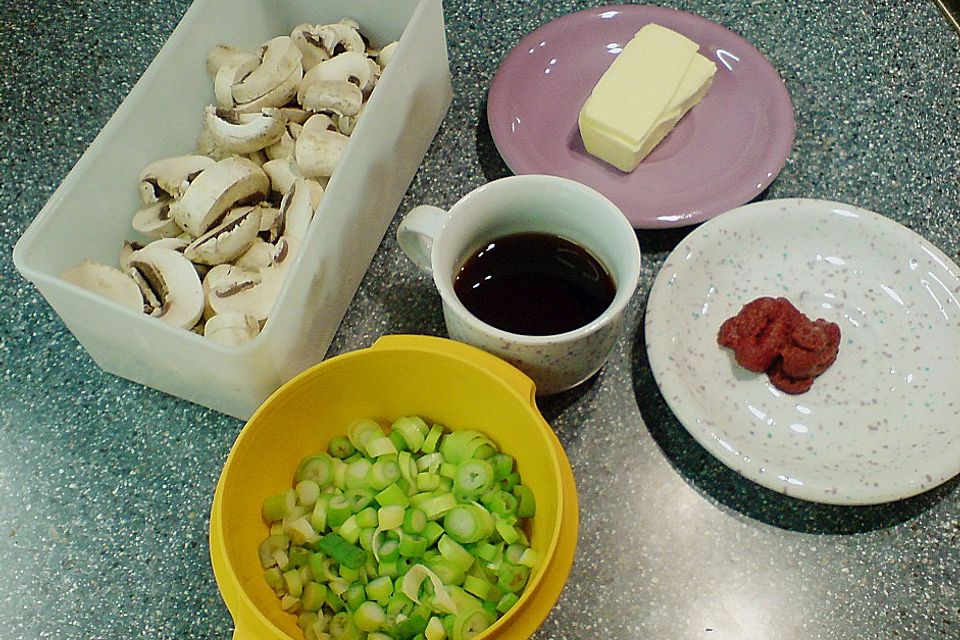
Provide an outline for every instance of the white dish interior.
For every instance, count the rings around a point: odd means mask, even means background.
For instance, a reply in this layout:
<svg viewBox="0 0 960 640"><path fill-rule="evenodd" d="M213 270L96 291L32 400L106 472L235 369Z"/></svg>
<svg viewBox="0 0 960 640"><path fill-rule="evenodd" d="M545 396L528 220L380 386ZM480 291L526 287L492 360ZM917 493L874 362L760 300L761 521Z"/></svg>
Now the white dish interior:
<svg viewBox="0 0 960 640"><path fill-rule="evenodd" d="M815 200L773 200L748 205L724 214L695 230L670 254L651 291L646 315L646 339L650 364L662 394L685 428L714 456L744 476L768 488L811 501L839 504L872 504L904 498L931 489L960 472L960 374L960 269L941 251L910 230L878 214L840 203ZM776 389L765 376L741 369L730 351L717 345L717 331L724 320L738 312L742 305L759 296L784 296L812 319L821 317L840 325L842 335L838 359L805 394L790 395Z"/></svg>

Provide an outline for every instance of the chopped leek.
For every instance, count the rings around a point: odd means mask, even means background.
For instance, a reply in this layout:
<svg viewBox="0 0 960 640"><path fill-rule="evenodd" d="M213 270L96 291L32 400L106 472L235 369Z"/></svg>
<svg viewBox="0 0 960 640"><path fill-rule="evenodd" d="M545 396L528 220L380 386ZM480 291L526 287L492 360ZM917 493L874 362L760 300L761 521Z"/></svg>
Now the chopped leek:
<svg viewBox="0 0 960 640"><path fill-rule="evenodd" d="M486 539L494 532L494 519L487 510L477 503L457 505L444 516L444 528L449 536L457 542L466 544L478 542Z"/></svg>
<svg viewBox="0 0 960 640"><path fill-rule="evenodd" d="M366 444L372 438L385 436L378 422L368 419L363 419L354 423L348 428L347 435L350 442L356 450L365 450Z"/></svg>
<svg viewBox="0 0 960 640"><path fill-rule="evenodd" d="M351 568L358 568L362 566L366 559L366 553L361 549L351 544L339 535L335 533L329 533L324 536L318 544L319 550L325 553L341 565Z"/></svg>
<svg viewBox="0 0 960 640"><path fill-rule="evenodd" d="M419 534L423 532L427 523L427 519L424 512L416 508L410 508L405 510L402 528L408 533Z"/></svg>
<svg viewBox="0 0 960 640"><path fill-rule="evenodd" d="M393 593L393 584L391 579L385 575L372 580L365 585L365 592L368 599L376 601L380 603L386 603Z"/></svg>
<svg viewBox="0 0 960 640"><path fill-rule="evenodd" d="M288 489L265 499L262 506L262 515L264 520L269 523L279 521L292 512L296 506L297 497L294 489Z"/></svg>
<svg viewBox="0 0 960 640"><path fill-rule="evenodd" d="M262 505L263 520L270 531L258 551L266 582L280 599L282 609L296 615L307 640L471 640L514 606L541 559L527 539L528 519L534 517L536 506L533 491L521 482L513 456L500 452L492 441L477 430L446 431L439 423L430 427L417 416L400 417L386 429L374 420L359 420L349 426L346 437L331 438L326 452L303 458L294 475L294 487L269 496Z"/></svg>
<svg viewBox="0 0 960 640"><path fill-rule="evenodd" d="M478 608L456 616L452 636L452 640L469 640L475 637L491 626L496 619L496 616L485 609Z"/></svg>
<svg viewBox="0 0 960 640"><path fill-rule="evenodd" d="M374 490L379 491L396 482L401 476L400 466L397 461L387 458L379 458L372 466L369 473L368 482L369 486Z"/></svg>
<svg viewBox="0 0 960 640"><path fill-rule="evenodd" d="M349 457L355 452L355 448L347 438L342 436L332 438L328 446L328 453L335 458L343 459Z"/></svg>
<svg viewBox="0 0 960 640"><path fill-rule="evenodd" d="M491 465L484 460L468 460L457 467L453 479L454 483L453 487L455 492L466 497L476 497L481 495L493 485L494 479L494 471Z"/></svg>
<svg viewBox="0 0 960 640"><path fill-rule="evenodd" d="M300 504L309 507L313 507L320 494L320 487L314 480L304 480L296 484L295 490L297 495L297 499Z"/></svg>
<svg viewBox="0 0 960 640"><path fill-rule="evenodd" d="M295 475L297 482L308 480L312 480L320 487L324 487L332 481L333 473L333 465L331 457L326 454L318 454L304 459L299 465Z"/></svg>
<svg viewBox="0 0 960 640"><path fill-rule="evenodd" d="M396 638L405 639L414 639L424 632L427 626L427 621L423 616L415 614L398 624L395 629L394 634Z"/></svg>
<svg viewBox="0 0 960 640"><path fill-rule="evenodd" d="M521 484L516 484L513 488L513 494L516 498L518 503L516 508L517 516L524 518L530 518L535 515L536 505L533 492L526 486Z"/></svg>
<svg viewBox="0 0 960 640"><path fill-rule="evenodd" d="M397 483L393 483L375 495L376 501L382 506L398 505L404 508L411 503L405 491L401 489Z"/></svg>

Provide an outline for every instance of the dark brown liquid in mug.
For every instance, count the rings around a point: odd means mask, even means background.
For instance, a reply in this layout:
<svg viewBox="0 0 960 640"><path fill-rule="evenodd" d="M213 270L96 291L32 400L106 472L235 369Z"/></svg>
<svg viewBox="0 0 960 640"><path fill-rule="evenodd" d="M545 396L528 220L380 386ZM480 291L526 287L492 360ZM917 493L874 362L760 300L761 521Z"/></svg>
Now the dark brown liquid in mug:
<svg viewBox="0 0 960 640"><path fill-rule="evenodd" d="M465 261L454 280L454 290L465 307L480 320L504 331L524 335L552 335L566 332L586 325L601 315L611 305L615 292L615 282L599 261L582 247L561 237L545 233L525 232L498 238L488 243Z"/></svg>

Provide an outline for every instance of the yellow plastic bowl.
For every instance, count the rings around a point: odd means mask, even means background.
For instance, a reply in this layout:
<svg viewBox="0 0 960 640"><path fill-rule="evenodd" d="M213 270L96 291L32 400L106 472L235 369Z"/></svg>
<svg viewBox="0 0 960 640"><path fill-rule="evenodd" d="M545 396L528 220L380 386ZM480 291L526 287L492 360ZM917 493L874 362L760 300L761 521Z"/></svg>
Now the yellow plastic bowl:
<svg viewBox="0 0 960 640"><path fill-rule="evenodd" d="M573 563L578 529L578 509L575 482L565 454L557 438L535 406L533 381L509 364L473 347L441 338L396 335L382 337L372 347L340 355L311 368L282 386L254 413L237 438L219 480L212 507L210 530L211 561L218 586L235 623L235 640L303 639L294 615L282 611L277 597L264 580L256 549L268 531L260 516L263 499L291 485L296 467L304 456L324 449L332 437L345 434L347 426L357 418L370 417L387 421L415 414L453 429L471 429L483 432L516 459L519 474L534 493L538 508L531 527L531 546L540 552L541 560L517 604L476 640L528 638L542 623L559 596Z"/></svg>

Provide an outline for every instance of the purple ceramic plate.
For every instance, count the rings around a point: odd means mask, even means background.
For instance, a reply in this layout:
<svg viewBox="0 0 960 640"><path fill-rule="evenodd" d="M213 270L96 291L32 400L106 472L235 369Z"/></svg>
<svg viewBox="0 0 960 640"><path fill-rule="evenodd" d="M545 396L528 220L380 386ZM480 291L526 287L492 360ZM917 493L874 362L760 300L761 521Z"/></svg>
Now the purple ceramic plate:
<svg viewBox="0 0 960 640"><path fill-rule="evenodd" d="M792 103L780 75L754 46L734 33L704 18L668 8L641 5L600 7L566 15L530 33L506 56L490 86L487 113L492 137L504 161L515 174L541 173L567 177L597 189L619 206L635 228L677 227L698 223L743 204L760 194L782 169L791 148L795 127ZM632 173L624 173L585 152L577 125L579 111L595 84L622 48L642 26L652 22L670 28L700 44L700 51L719 68L707 97L685 115L676 127Z"/></svg>

